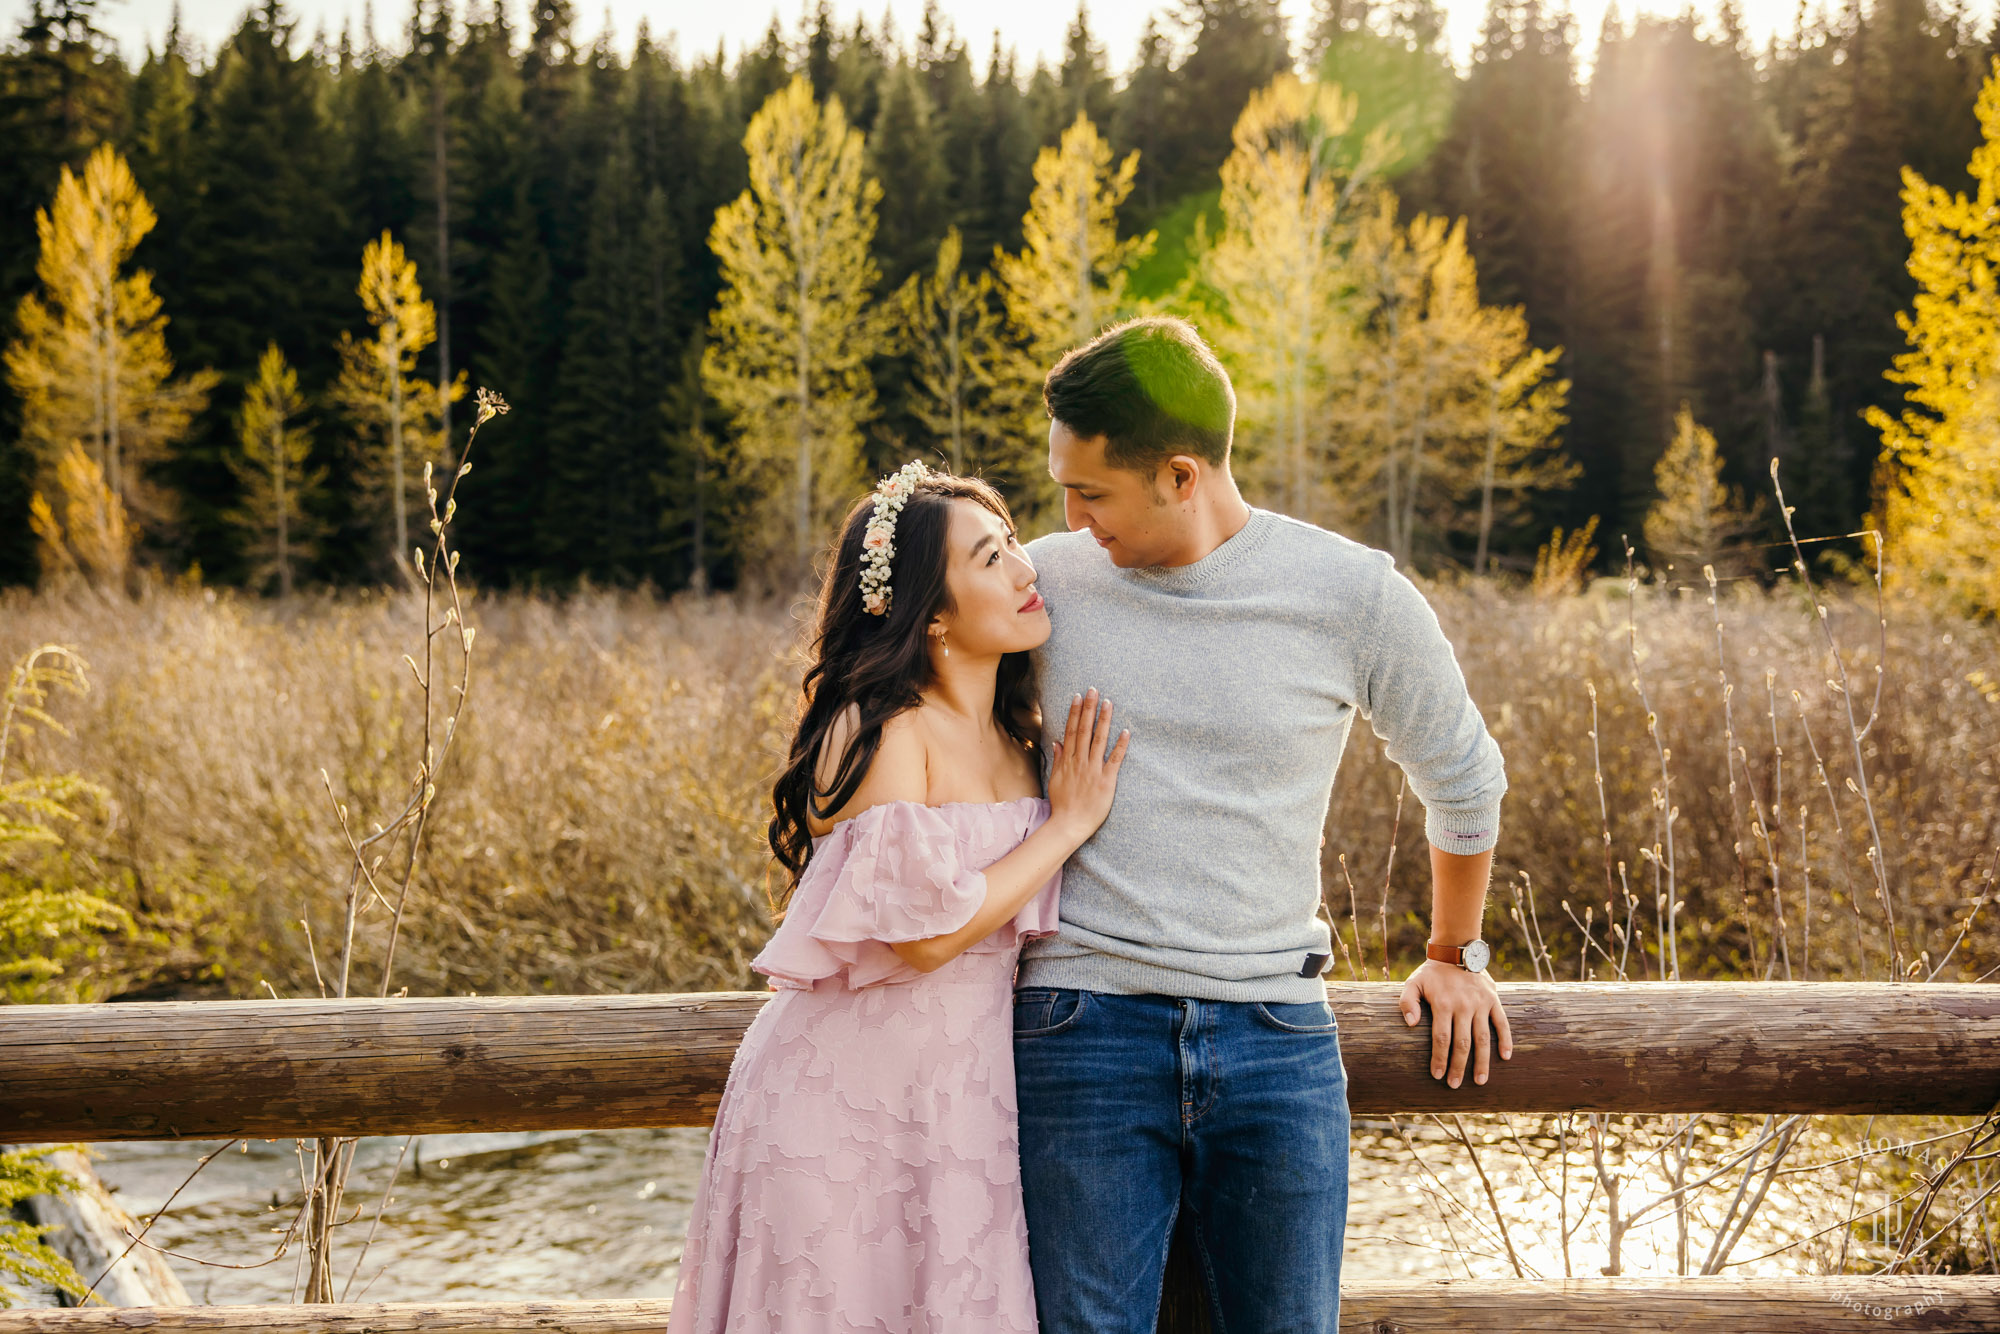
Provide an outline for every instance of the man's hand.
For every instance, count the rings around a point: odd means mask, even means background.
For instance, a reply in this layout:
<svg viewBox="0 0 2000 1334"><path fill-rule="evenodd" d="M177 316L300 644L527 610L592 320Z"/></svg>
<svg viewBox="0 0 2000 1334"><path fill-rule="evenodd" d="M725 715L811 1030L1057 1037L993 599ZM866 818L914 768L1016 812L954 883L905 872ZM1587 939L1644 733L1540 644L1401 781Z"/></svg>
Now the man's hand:
<svg viewBox="0 0 2000 1334"><path fill-rule="evenodd" d="M1446 1078L1450 1087L1460 1087L1469 1053L1473 1055L1473 1081L1481 1086L1488 1081L1494 1029L1498 1031L1500 1058L1511 1059L1513 1048L1511 1033L1496 984L1487 974L1428 959L1413 972L1401 992L1400 1005L1407 1025L1414 1026L1421 1021L1421 1001L1429 1001L1433 1016L1431 1069L1432 1078Z"/></svg>

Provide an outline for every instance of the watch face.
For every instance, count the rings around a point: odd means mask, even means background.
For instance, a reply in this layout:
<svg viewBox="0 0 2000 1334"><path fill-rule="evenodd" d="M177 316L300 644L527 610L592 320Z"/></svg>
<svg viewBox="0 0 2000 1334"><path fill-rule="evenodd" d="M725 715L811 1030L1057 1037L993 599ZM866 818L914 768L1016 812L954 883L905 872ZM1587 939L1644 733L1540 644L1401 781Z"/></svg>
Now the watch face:
<svg viewBox="0 0 2000 1334"><path fill-rule="evenodd" d="M1475 940L1463 947L1463 964L1469 971L1480 972L1485 971L1490 959L1489 946L1482 940Z"/></svg>

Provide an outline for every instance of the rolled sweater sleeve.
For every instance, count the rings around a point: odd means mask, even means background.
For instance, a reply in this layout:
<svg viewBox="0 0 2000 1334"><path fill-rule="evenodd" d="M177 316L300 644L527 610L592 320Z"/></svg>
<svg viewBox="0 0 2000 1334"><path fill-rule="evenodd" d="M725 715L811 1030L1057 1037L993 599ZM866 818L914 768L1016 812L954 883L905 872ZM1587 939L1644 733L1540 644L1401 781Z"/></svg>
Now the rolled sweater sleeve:
<svg viewBox="0 0 2000 1334"><path fill-rule="evenodd" d="M1370 626L1373 644L1363 654L1361 711L1385 746L1385 754L1403 770L1426 811L1426 836L1435 847L1457 854L1475 854L1493 849L1497 841L1501 798L1507 786L1501 752L1471 697L1453 650L1426 598L1387 559Z"/></svg>

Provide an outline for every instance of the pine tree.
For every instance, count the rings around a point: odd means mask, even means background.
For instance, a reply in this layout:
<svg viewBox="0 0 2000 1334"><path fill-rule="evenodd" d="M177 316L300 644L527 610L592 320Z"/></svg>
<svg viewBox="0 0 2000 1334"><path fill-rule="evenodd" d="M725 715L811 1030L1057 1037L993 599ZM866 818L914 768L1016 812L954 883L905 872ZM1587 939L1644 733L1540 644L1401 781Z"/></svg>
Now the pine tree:
<svg viewBox="0 0 2000 1334"><path fill-rule="evenodd" d="M1378 128L1394 138L1395 152L1383 168L1392 179L1431 159L1458 100L1458 80L1444 42L1444 15L1433 0L1407 0L1391 7L1320 1L1310 64L1321 82L1336 85L1357 99L1356 144Z"/></svg>
<svg viewBox="0 0 2000 1334"><path fill-rule="evenodd" d="M1808 382L1793 437L1794 449L1783 469L1782 482L1788 502L1796 511L1793 517L1797 532L1815 537L1829 537L1848 531L1855 509L1850 484L1853 448L1841 423L1835 419L1825 364L1825 339L1815 334Z"/></svg>
<svg viewBox="0 0 2000 1334"><path fill-rule="evenodd" d="M365 247L358 292L374 335L363 342L344 331L339 344L341 371L332 398L361 429L354 477L369 507L379 516L385 501L393 535L389 565L408 574L410 557L409 522L410 494L424 465L448 463L440 426L441 398L435 386L415 375L417 355L435 339L435 311L418 286L415 264L387 231ZM466 387L463 376L449 388L452 398L463 397Z"/></svg>
<svg viewBox="0 0 2000 1334"><path fill-rule="evenodd" d="M896 295L902 335L915 360L913 412L942 445L952 472L962 474L992 467L1003 475L1020 472L1020 461L1003 448L1008 435L1004 414L995 409L993 398L997 367L1006 354L993 301L992 274L969 275L961 270L962 240L954 226L939 246L932 272L913 274Z"/></svg>
<svg viewBox="0 0 2000 1334"><path fill-rule="evenodd" d="M30 278L35 201L47 198L63 166L78 164L91 149L121 131L126 99L126 77L114 44L99 25L100 0L29 0L14 45L0 54L0 143L7 147L0 155L0 296L22 292Z"/></svg>
<svg viewBox="0 0 2000 1334"><path fill-rule="evenodd" d="M312 440L302 421L306 406L296 374L275 342L268 345L236 418L240 451L228 458L239 485L240 502L229 516L244 538L244 552L251 561L250 586L262 587L275 575L281 598L291 597L297 570L316 555L319 524L312 506L326 483L327 469L309 466Z"/></svg>
<svg viewBox="0 0 2000 1334"><path fill-rule="evenodd" d="M1347 325L1347 251L1373 179L1393 150L1382 135L1362 149L1346 143L1355 123L1356 100L1339 89L1285 74L1253 95L1234 126L1234 149L1222 168L1224 232L1201 258L1201 276L1218 314L1210 333L1231 367L1239 398L1237 441L1245 478L1295 516L1308 517L1329 446L1329 404Z"/></svg>
<svg viewBox="0 0 2000 1334"><path fill-rule="evenodd" d="M746 46L736 72L735 91L746 107L764 105L770 97L782 90L792 73L792 65L781 25L775 13L761 43L754 51Z"/></svg>
<svg viewBox="0 0 2000 1334"><path fill-rule="evenodd" d="M1111 126L1113 139L1122 151L1138 152L1140 165L1127 207L1138 218L1155 219L1162 210L1167 185L1165 149L1172 135L1173 75L1171 65L1171 44L1155 16L1149 18L1140 38L1137 59L1117 103Z"/></svg>
<svg viewBox="0 0 2000 1334"><path fill-rule="evenodd" d="M156 288L166 303L179 310L188 266L187 229L200 203L202 184L196 161L196 128L197 86L189 49L176 21L158 52L150 51L134 82L130 167L161 220L146 242L146 258L154 271Z"/></svg>
<svg viewBox="0 0 2000 1334"><path fill-rule="evenodd" d="M897 287L923 267L948 225L946 188L949 171L942 154L943 140L936 130L930 98L920 73L909 63L899 63L888 74L880 112L868 143L870 172L883 188L876 244L886 286Z"/></svg>
<svg viewBox="0 0 2000 1334"><path fill-rule="evenodd" d="M1685 403L1676 412L1674 437L1654 469L1658 497L1644 519L1644 538L1654 567L1690 580L1706 565L1731 573L1739 573L1748 555L1744 540L1760 529L1761 497L1755 506L1746 505L1740 489L1723 482L1723 465L1713 433L1698 424Z"/></svg>
<svg viewBox="0 0 2000 1334"><path fill-rule="evenodd" d="M655 574L655 551L661 537L659 479L671 470L664 399L679 369L667 317L677 298L672 261L678 250L663 191L656 186L640 199L630 150L621 132L600 176L591 207L585 272L575 289L554 414L549 492L541 518L540 562L568 579L580 575L607 582L634 584Z"/></svg>
<svg viewBox="0 0 2000 1334"><path fill-rule="evenodd" d="M874 392L867 368L883 339L870 302L877 271L869 254L880 187L863 176L864 137L849 125L838 99L819 104L804 77L798 75L755 114L744 139L752 184L717 214L710 238L726 284L712 316L702 372L709 391L733 420L737 448L748 465L774 477L790 467L789 500L789 516L767 520L765 548L783 549L775 535L787 528L795 569L802 569L830 509L845 499L856 482L861 427L874 413Z"/></svg>
<svg viewBox="0 0 2000 1334"><path fill-rule="evenodd" d="M1884 0L1866 5L1838 6L1821 22L1806 21L1764 86L1783 91L1775 107L1796 158L1771 303L1771 345L1795 351L1801 369L1812 338L1821 336L1831 418L1837 429L1873 408L1895 415L1904 410L1900 386L1882 373L1907 348L1894 323L1898 311L1909 311L1920 290L1907 266L1912 254L1899 192L1901 170L1911 167L1925 181L1948 188L1973 188L1963 172L1983 133L1975 106L1989 71L1992 38L1978 34L1968 9L1913 0ZM1819 531L1840 532L1855 526L1875 451L1850 445L1850 471L1837 486L1850 497L1850 508ZM1793 478L1785 487L1788 501L1805 478Z"/></svg>
<svg viewBox="0 0 2000 1334"><path fill-rule="evenodd" d="M279 0L259 0L200 77L191 156L199 187L196 206L182 219L172 296L174 350L184 363L212 366L225 377L225 407L249 384L269 341L291 349L307 396L321 394L337 373L337 341L351 302L353 258L364 237L347 232L343 197L345 153L334 112L333 70L307 52L294 52L295 25ZM204 413L173 457L169 474L182 500L178 552L217 576L235 573L235 531L225 517L238 498L227 458L237 447L227 410ZM352 578L363 573L348 557L372 546L352 531L322 553L328 575ZM334 498L350 495L343 478Z"/></svg>
<svg viewBox="0 0 2000 1334"><path fill-rule="evenodd" d="M165 341L166 320L146 270L121 273L134 250L157 220L123 158L107 144L92 153L81 180L63 168L52 209L37 213L42 291L24 298L18 313L19 336L4 353L10 383L23 402L22 432L46 471L70 440L85 440L113 495L142 522L156 526L171 516L172 500L148 477L148 471L186 431L193 416L201 411L217 378L207 371L176 379Z"/></svg>
<svg viewBox="0 0 2000 1334"><path fill-rule="evenodd" d="M1970 157L1974 193L1948 191L1907 166L1903 173L1903 218L1910 245L1908 268L1918 287L1912 309L1896 316L1911 350L1899 354L1886 378L1905 387L1905 406L1897 416L1871 407L1866 419L1883 437L1878 472L1883 524L1899 581L1935 591L1952 604L1985 616L2000 612L2000 411L1991 369L2000 350L2000 297L1994 276L2000 272L2000 58L1976 103L1984 138Z"/></svg>
<svg viewBox="0 0 2000 1334"><path fill-rule="evenodd" d="M1184 0L1182 21L1193 30L1192 48L1175 72L1171 139L1162 156L1169 195L1199 194L1216 188L1216 173L1231 150L1231 113L1244 106L1253 92L1293 66L1284 17L1277 0Z"/></svg>
<svg viewBox="0 0 2000 1334"><path fill-rule="evenodd" d="M1066 33L1063 60L1058 73L1062 124L1068 124L1079 114L1097 125L1110 125L1113 113L1113 82L1107 70L1104 51L1090 31L1086 4L1079 0L1077 12Z"/></svg>
<svg viewBox="0 0 2000 1334"><path fill-rule="evenodd" d="M392 67L391 59L370 40L355 67L337 82L339 138L343 152L341 192L352 229L362 235L375 235L384 230L406 231L417 213L418 129L398 71Z"/></svg>
<svg viewBox="0 0 2000 1334"><path fill-rule="evenodd" d="M196 166L203 180L200 209L187 228L186 308L177 307L177 322L190 358L215 367L237 384L247 384L268 341L296 349L307 388L327 382L335 369L332 348L347 318L353 243L346 232L342 145L328 115L328 76L309 55L293 53L294 25L278 0L265 0L249 12L203 79L205 103L198 118ZM218 489L192 498L208 503L226 492L226 423L222 421L198 482Z"/></svg>
<svg viewBox="0 0 2000 1334"><path fill-rule="evenodd" d="M993 247L1011 248L1019 243L1021 232L1020 200L1034 187L1033 170L1040 144L1019 80L1014 52L1001 46L997 30L977 101L978 120L974 130L973 174L966 188L966 202L961 218L968 245L974 254L987 255Z"/></svg>
<svg viewBox="0 0 2000 1334"><path fill-rule="evenodd" d="M1651 466L1674 433L1675 407L1685 399L1716 434L1726 457L1748 463L1762 453L1763 415L1758 385L1760 351L1785 340L1759 337L1758 317L1787 305L1769 287L1777 267L1772 227L1787 207L1781 144L1757 104L1759 73L1725 13L1717 35L1705 35L1694 17L1637 19L1629 29L1608 21L1578 128L1577 201L1562 224L1553 253L1574 255L1575 293L1566 327L1554 330L1574 353L1576 431L1593 484L1583 503L1606 512L1640 515L1652 498ZM1519 227L1509 266L1495 265L1497 278L1551 268L1550 232L1523 209L1503 221ZM1550 165L1517 160L1494 144L1491 155L1518 179L1547 178ZM1505 116L1487 116L1488 127L1507 124Z"/></svg>

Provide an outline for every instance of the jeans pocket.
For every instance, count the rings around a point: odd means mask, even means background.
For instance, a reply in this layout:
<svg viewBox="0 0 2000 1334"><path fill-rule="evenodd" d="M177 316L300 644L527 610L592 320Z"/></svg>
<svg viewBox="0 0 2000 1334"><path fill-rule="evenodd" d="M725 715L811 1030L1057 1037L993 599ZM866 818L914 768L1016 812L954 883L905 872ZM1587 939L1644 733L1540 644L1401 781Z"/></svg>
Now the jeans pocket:
<svg viewBox="0 0 2000 1334"><path fill-rule="evenodd" d="M1082 990L1067 988L1029 988L1015 991L1013 1037L1020 1038L1049 1036L1065 1031L1077 1022L1083 1011L1085 1000Z"/></svg>
<svg viewBox="0 0 2000 1334"><path fill-rule="evenodd" d="M1255 1002L1253 1008L1259 1020L1271 1028L1281 1032L1299 1034L1337 1034L1337 1023L1327 1003L1323 1001L1297 1003Z"/></svg>

